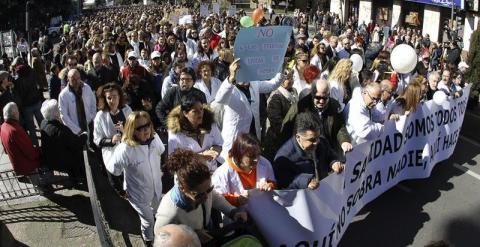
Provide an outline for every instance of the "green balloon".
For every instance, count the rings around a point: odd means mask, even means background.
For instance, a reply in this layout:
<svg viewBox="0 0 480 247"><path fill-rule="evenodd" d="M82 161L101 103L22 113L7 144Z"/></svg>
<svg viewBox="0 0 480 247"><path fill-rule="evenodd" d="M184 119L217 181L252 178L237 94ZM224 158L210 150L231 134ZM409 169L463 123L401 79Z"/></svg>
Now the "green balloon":
<svg viewBox="0 0 480 247"><path fill-rule="evenodd" d="M249 27L253 26L254 24L254 23L253 19L249 16L245 16L241 18L240 21L241 26L246 28Z"/></svg>

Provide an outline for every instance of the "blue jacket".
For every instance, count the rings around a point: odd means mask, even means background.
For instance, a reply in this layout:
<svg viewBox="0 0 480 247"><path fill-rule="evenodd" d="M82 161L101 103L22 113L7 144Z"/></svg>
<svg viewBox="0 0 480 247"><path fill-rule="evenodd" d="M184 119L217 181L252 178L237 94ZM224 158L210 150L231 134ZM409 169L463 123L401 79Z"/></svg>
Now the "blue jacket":
<svg viewBox="0 0 480 247"><path fill-rule="evenodd" d="M307 188L309 183L315 176L315 168L313 160L311 156L303 150L300 147L294 136L284 143L277 153L274 160L273 165L275 176L277 180L277 185L279 189L303 189ZM331 165L337 161L341 161L336 152L331 148L326 139L322 137L319 141L316 148L315 153L320 179L326 177L331 170Z"/></svg>

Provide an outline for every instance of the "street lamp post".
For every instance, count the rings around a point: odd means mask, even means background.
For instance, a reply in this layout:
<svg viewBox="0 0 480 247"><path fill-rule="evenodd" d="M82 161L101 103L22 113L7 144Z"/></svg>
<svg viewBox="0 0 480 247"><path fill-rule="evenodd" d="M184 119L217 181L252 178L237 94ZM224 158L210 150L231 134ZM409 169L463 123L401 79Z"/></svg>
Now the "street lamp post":
<svg viewBox="0 0 480 247"><path fill-rule="evenodd" d="M454 27L454 0L452 0L451 5L451 28L453 31Z"/></svg>
<svg viewBox="0 0 480 247"><path fill-rule="evenodd" d="M31 4L30 0L29 2L28 0L26 3L26 30L27 36L28 46L31 47L31 36L30 29L29 12Z"/></svg>

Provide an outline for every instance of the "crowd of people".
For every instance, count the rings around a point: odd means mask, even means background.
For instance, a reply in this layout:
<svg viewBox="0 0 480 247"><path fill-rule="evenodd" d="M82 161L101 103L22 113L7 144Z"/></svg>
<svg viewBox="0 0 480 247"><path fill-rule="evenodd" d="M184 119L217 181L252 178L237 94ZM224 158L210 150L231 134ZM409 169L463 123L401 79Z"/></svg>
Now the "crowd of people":
<svg viewBox="0 0 480 247"><path fill-rule="evenodd" d="M248 190L255 189L270 191L276 189L316 189L321 179L332 173L341 173L345 168L345 154L361 143L375 139L381 135L386 121L394 121L415 111L422 104L440 91L449 97L460 97L464 84L463 75L469 66L461 60L458 44L454 42L440 44L430 41L428 34L422 36L421 31L408 27L381 28L376 24L356 23L353 18L344 23L333 14L319 10L314 17L319 29L311 36L307 14L299 14L285 56L285 64L275 77L265 81L236 81L236 75L240 67L233 51L242 13L230 16L225 13L202 16L195 10L187 21L177 23L168 17L177 6L165 5L112 7L84 15L78 22L64 24L60 42L54 45L47 36L41 36L29 48L24 39L18 40L20 55L11 61L5 57L0 72L0 106L3 110L1 140L16 173L37 181L40 169L61 170L68 173L72 186L85 184L82 149L96 154L110 183L119 196L127 200L140 217L142 237L148 247L155 241L166 244L171 235L184 234L195 245L213 240L208 230L219 226L219 222L248 221L248 216L243 207L249 201ZM399 44L411 45L418 53L418 64L412 72L404 74L395 73L390 62L390 52ZM259 22L258 26L282 24L282 16L269 15ZM357 71L350 57L356 54L362 57L363 69ZM174 176L173 184L161 180L166 176ZM48 189L48 185L39 183L39 188Z"/></svg>

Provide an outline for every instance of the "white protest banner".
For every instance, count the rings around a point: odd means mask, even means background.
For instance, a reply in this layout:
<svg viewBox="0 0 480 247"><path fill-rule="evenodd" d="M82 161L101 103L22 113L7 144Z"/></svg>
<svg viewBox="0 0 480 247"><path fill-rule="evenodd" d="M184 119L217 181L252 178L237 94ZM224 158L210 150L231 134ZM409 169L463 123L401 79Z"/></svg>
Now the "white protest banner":
<svg viewBox="0 0 480 247"><path fill-rule="evenodd" d="M426 178L430 176L432 170L437 163L448 158L454 151L463 121L470 90L469 86L464 89L463 97L448 100L439 106L432 101L425 102L414 112L396 122L390 121L386 123L384 134L377 139L357 146L347 155L346 170L341 174L332 174L321 181L318 189L314 190L276 191L273 194L254 190L249 194L248 210L270 246L292 247L297 246L314 246L318 247L337 246L353 217L368 203L401 181L408 179Z"/></svg>
<svg viewBox="0 0 480 247"><path fill-rule="evenodd" d="M284 57L290 38L292 27L286 26L268 26L266 27L242 28L236 37L234 51L236 58L240 58L240 68L237 74L237 81L245 81L268 80L274 77L276 73L279 73L284 61Z"/></svg>
<svg viewBox="0 0 480 247"><path fill-rule="evenodd" d="M209 14L209 7L208 3L201 3L200 8L200 16L205 17L207 17Z"/></svg>
<svg viewBox="0 0 480 247"><path fill-rule="evenodd" d="M236 15L236 5L230 5L228 9L228 16L232 16L232 17Z"/></svg>
<svg viewBox="0 0 480 247"><path fill-rule="evenodd" d="M220 12L220 4L218 3L212 3L212 10L214 14L218 14L219 16Z"/></svg>

